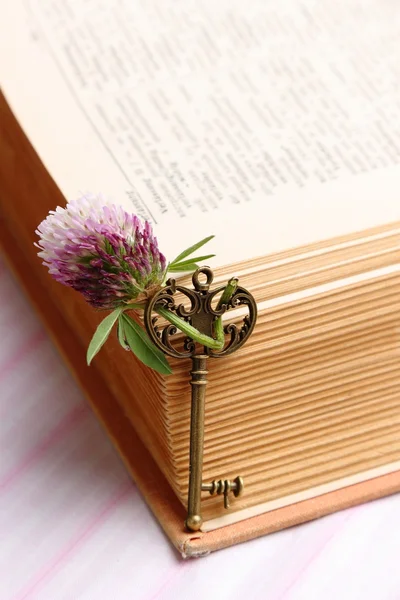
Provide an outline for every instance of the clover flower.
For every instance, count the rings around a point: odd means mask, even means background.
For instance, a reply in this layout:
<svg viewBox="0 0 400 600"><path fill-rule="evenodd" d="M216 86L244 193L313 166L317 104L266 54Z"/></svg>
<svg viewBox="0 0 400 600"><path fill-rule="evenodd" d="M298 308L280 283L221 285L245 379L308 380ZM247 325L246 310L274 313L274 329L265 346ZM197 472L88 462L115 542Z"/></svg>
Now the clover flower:
<svg viewBox="0 0 400 600"><path fill-rule="evenodd" d="M88 365L103 346L116 324L118 339L123 349L129 349L145 364L163 374L171 373L171 369L165 356L151 340L144 328L127 313L132 310L145 309L148 301L163 285L167 271L174 274L198 269L197 261L213 258L213 254L193 257L193 253L215 237L211 235L184 250L167 266L165 257L160 251L150 223L126 212L122 207L108 204L100 197L86 195L76 200L68 202L65 208L58 207L43 220L36 230L39 240L35 245L40 250L38 254L54 279L80 292L93 307L112 311L97 327L87 350ZM211 337L199 331L183 319L167 310L161 315L185 334L206 347L220 349L223 345L223 335L222 324L216 331L217 338Z"/></svg>
<svg viewBox="0 0 400 600"><path fill-rule="evenodd" d="M99 197L86 195L74 201L68 202L65 208L57 207L56 211L51 211L36 231L40 239L36 246L41 250L38 254L54 279L80 292L91 305L100 309L113 309L137 301L145 300L154 291L161 286L166 271L166 259L159 250L157 240L148 221L143 222L136 216L128 213L121 207L107 204Z"/></svg>

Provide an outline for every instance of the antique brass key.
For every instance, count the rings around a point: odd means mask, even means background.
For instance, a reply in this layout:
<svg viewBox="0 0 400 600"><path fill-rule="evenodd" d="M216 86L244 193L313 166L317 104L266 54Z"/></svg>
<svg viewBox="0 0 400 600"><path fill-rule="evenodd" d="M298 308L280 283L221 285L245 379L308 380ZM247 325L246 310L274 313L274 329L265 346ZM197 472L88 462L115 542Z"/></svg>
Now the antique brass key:
<svg viewBox="0 0 400 600"><path fill-rule="evenodd" d="M244 485L242 477L238 476L233 480L220 480L209 483L202 482L206 388L207 382L207 361L209 357L219 358L227 356L237 350L247 341L255 326L257 315L257 306L253 297L245 288L235 285L232 293L223 303L226 286L222 286L210 291L210 286L213 280L213 273L209 267L203 267L196 270L192 278L194 290L178 285L174 279L168 280L165 286L148 302L145 312L145 326L152 340L164 353L177 358L192 358L191 383L192 388L191 401L188 513L185 524L190 531L200 530L203 520L201 514L201 491L207 491L212 495L224 495L224 508L229 509L229 495L231 491L236 498L242 493ZM202 334L215 340L217 330L223 335L223 348L215 349L205 345L199 350L199 346L191 337L185 337L180 348L174 341L174 336L178 333L180 318L194 327ZM221 319L223 314L230 309L236 309L245 307L247 313L240 323L228 323L223 326ZM182 302L186 297L190 303L189 309L182 303L176 305L174 297L176 293ZM166 322L160 324L159 315L167 318ZM217 296L222 294L220 301L214 306ZM206 278L204 282L199 281L201 276Z"/></svg>

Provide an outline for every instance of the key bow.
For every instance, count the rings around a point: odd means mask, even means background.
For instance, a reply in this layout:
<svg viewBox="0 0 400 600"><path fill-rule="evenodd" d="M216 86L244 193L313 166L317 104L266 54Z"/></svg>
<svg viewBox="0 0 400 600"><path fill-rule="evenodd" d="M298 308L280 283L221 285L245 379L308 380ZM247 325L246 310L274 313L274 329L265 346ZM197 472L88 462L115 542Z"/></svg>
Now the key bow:
<svg viewBox="0 0 400 600"><path fill-rule="evenodd" d="M247 313L243 318L241 324L235 323L224 323L226 342L223 350L215 350L207 347L201 348L201 353L218 358L232 353L239 349L247 340L253 331L257 317L257 305L252 295L245 288L238 286L228 302L218 307L217 297L225 290L225 284L209 291L214 278L212 270L206 266L198 269L192 274L193 289L179 285L174 278L169 279L164 287L149 300L146 307L144 317L146 329L153 342L166 354L178 358L186 358L193 357L198 351L198 347L191 337L186 337L183 341L183 346L180 350L174 342L174 338L178 333L178 328L170 323L160 324L160 318L157 314L157 308L164 308L190 324L203 334L213 337L213 327L215 320L232 309L247 309ZM201 281L201 276L205 276L205 281ZM175 301L177 295L179 302Z"/></svg>

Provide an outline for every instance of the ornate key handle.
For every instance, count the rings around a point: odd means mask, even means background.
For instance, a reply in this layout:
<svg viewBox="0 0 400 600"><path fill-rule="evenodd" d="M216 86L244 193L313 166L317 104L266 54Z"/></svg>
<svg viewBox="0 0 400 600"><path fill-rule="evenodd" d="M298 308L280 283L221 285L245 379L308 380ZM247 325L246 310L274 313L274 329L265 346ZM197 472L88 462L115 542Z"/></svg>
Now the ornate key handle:
<svg viewBox="0 0 400 600"><path fill-rule="evenodd" d="M174 279L169 279L166 284L147 304L144 316L146 329L153 342L166 354L178 358L192 358L191 382L192 390L190 435L190 456L189 479L188 512L186 523L187 528L193 531L199 530L202 524L201 509L201 491L208 491L211 495L224 494L224 507L229 509L229 492L233 492L234 496L239 496L243 489L243 480L240 476L232 480L221 480L206 484L202 482L205 401L207 378L207 356L218 358L226 356L243 346L253 331L257 316L257 306L253 297L245 288L237 287L226 304L217 303L217 298L225 289L225 285L209 291L213 279L213 273L209 267L203 267L196 270L192 277L194 290L178 285ZM247 307L247 313L239 324L226 322L223 328L225 343L222 349L215 349L200 344L186 335L182 347L177 346L174 338L179 332L179 320L183 320L204 335L215 339L214 331L216 320L221 318L228 310ZM169 318L175 323L164 321L160 324L160 315L164 317L167 309ZM176 304L175 294L181 295L180 303ZM186 306L182 301L182 294L185 298ZM201 276L205 281L201 282Z"/></svg>

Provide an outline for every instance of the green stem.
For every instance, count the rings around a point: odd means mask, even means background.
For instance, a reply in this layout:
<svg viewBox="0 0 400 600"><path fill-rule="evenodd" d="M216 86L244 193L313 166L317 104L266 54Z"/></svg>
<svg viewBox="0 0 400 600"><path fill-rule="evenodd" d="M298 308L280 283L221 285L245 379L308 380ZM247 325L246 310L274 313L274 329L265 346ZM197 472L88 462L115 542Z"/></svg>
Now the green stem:
<svg viewBox="0 0 400 600"><path fill-rule="evenodd" d="M223 341L215 339L202 333L178 316L163 307L157 307L155 309L157 313L179 329L189 337L194 340L205 346L215 350L221 350L223 346Z"/></svg>
<svg viewBox="0 0 400 600"><path fill-rule="evenodd" d="M145 304L141 304L127 303L124 308L124 311L131 310L144 310L146 305Z"/></svg>
<svg viewBox="0 0 400 600"><path fill-rule="evenodd" d="M236 290L238 286L238 278L232 277L228 282L223 292L217 305L217 310L221 309L224 304L228 304L232 296ZM216 319L214 326L214 333L218 341L223 345L225 340L223 328L222 315Z"/></svg>

